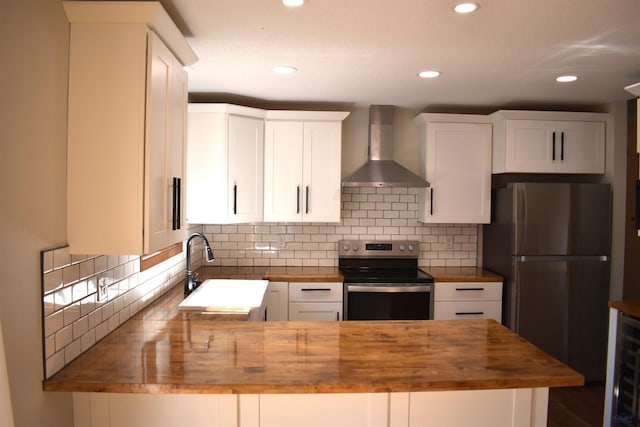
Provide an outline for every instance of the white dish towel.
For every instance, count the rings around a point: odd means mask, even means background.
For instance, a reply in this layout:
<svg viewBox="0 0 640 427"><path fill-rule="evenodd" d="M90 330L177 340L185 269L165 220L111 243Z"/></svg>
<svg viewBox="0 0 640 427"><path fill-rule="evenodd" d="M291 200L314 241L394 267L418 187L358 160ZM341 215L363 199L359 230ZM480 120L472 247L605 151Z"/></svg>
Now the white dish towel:
<svg viewBox="0 0 640 427"><path fill-rule="evenodd" d="M2 325L0 321L0 426L5 426L10 427L14 425L9 385L4 347L4 341L2 331Z"/></svg>

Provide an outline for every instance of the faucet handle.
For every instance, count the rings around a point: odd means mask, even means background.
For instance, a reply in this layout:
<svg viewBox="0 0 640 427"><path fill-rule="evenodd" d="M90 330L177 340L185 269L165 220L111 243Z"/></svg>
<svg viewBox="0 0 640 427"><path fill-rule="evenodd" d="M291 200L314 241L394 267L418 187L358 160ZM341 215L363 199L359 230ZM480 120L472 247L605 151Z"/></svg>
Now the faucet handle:
<svg viewBox="0 0 640 427"><path fill-rule="evenodd" d="M192 275L193 281L196 286L199 284L198 280L199 272L196 272L192 273Z"/></svg>

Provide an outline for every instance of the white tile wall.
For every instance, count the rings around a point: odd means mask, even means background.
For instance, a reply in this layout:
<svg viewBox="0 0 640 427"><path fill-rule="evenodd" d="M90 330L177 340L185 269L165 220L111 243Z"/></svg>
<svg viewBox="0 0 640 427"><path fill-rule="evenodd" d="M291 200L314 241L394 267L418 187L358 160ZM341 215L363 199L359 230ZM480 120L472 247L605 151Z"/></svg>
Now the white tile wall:
<svg viewBox="0 0 640 427"><path fill-rule="evenodd" d="M136 256L86 256L70 255L67 247L41 251L42 259L43 342L43 354L45 378L49 378L71 361L165 292L184 280L185 268L184 252L140 273L140 258ZM96 292L98 282L104 282L109 285L108 298L98 301ZM193 267L197 268L203 261L202 251L196 245L192 254ZM192 231L201 231L201 226L192 226Z"/></svg>
<svg viewBox="0 0 640 427"><path fill-rule="evenodd" d="M476 266L478 253L478 225L450 224L427 225L417 222L417 188L397 188L355 187L342 189L342 218L340 223L275 223L228 225L204 225L204 233L211 242L216 258L214 265L235 266L338 266L338 249L337 242L342 239L417 240L421 242L419 265L423 267L448 266Z"/></svg>

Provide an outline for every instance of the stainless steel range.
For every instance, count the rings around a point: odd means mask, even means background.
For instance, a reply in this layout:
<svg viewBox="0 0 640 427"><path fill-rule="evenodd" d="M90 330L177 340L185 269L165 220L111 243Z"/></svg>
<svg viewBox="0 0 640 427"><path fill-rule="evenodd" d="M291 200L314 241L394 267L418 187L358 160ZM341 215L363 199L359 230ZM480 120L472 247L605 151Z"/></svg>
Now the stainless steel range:
<svg viewBox="0 0 640 427"><path fill-rule="evenodd" d="M344 277L343 308L344 320L417 320L433 318L433 277L418 268L419 241L377 241L343 240L339 242L339 267Z"/></svg>

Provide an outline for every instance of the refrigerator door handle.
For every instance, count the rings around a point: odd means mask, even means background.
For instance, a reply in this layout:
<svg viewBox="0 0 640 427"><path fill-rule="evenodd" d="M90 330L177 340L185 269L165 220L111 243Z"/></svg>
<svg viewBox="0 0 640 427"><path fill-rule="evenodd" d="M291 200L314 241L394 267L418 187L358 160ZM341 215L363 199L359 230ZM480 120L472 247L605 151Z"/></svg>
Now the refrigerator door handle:
<svg viewBox="0 0 640 427"><path fill-rule="evenodd" d="M516 235L516 253L523 253L522 248L527 238L527 200L525 188L523 187L518 189L515 194L516 201L515 223L516 229L515 237Z"/></svg>

